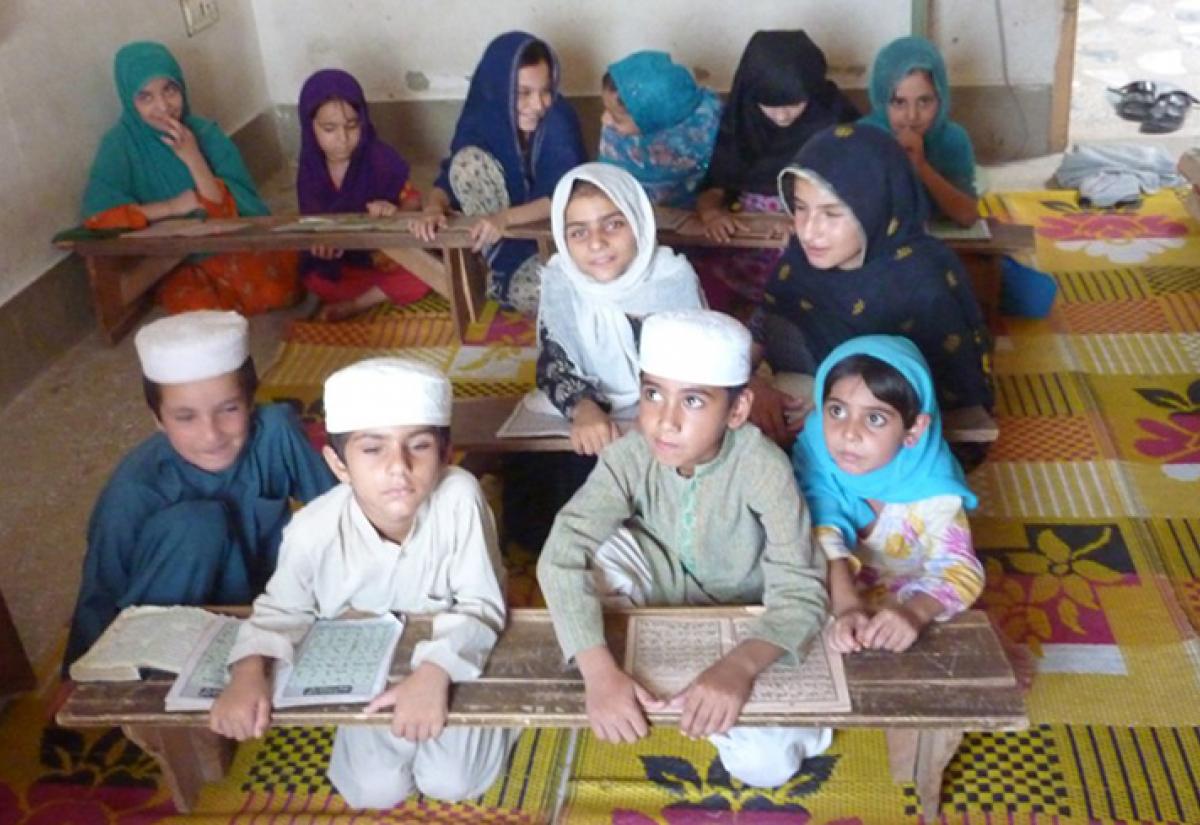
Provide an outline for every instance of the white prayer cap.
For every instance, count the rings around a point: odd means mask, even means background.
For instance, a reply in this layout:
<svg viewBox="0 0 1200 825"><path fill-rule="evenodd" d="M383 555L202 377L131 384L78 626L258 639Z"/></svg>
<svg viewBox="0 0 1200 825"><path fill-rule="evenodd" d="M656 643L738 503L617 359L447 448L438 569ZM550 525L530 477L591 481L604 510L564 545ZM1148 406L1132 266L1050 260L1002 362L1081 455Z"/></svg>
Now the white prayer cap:
<svg viewBox="0 0 1200 825"><path fill-rule="evenodd" d="M244 317L233 311L204 310L183 313L160 319L141 328L135 336L135 345L144 376L151 381L161 384L179 384L207 379L237 370L249 357L248 324Z"/></svg>
<svg viewBox="0 0 1200 825"><path fill-rule="evenodd" d="M440 371L428 365L408 359L393 357L363 359L330 375L324 386L324 401L327 431L336 434L383 427L422 425L445 426L450 424L452 407L452 389L449 381Z"/></svg>
<svg viewBox="0 0 1200 825"><path fill-rule="evenodd" d="M645 373L677 381L706 386L735 387L747 383L751 373L751 336L747 329L734 318L705 308L662 312L652 315L643 323L640 340L640 368Z"/></svg>

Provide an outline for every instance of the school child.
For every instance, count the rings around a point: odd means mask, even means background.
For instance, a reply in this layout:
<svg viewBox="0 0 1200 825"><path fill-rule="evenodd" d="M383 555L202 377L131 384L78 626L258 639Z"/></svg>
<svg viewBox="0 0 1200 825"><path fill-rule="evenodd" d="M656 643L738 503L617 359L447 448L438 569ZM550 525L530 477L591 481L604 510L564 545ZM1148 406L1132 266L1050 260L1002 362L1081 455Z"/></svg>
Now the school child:
<svg viewBox="0 0 1200 825"><path fill-rule="evenodd" d="M853 123L830 128L813 138L780 174L779 190L793 216L795 233L767 287L764 301L750 324L758 346L775 372L811 374L836 346L853 337L874 334L902 335L913 341L931 366L939 403L944 411L976 406L991 410L994 400L990 371L991 339L967 274L956 254L926 231L927 209L915 171L897 142L879 130ZM795 408L797 398L784 396L756 378L754 421L775 440L790 444L790 429L797 429L804 416L785 427L782 409Z"/></svg>
<svg viewBox="0 0 1200 825"><path fill-rule="evenodd" d="M559 93L560 65L548 44L523 31L501 34L489 44L475 70L451 145L421 216L412 223L413 233L426 242L432 241L438 230L446 225L446 215L452 208L477 218L470 231L477 251L483 251L489 267L488 294L502 305L535 316L541 269L535 241L501 240L507 226L547 219L553 189L563 174L586 160L577 114Z"/></svg>
<svg viewBox="0 0 1200 825"><path fill-rule="evenodd" d="M328 771L331 782L353 808L390 808L416 791L449 802L479 795L493 782L503 765L514 736L504 728L445 727L451 683L477 679L505 622L505 607L500 581L502 573L492 515L474 476L450 463L451 386L445 376L429 366L396 357L360 361L331 375L325 385L326 426L330 438L323 455L341 484L299 512L285 534L279 566L240 632L229 657L232 679L210 713L211 730L239 740L263 736L270 721L270 660L291 661L295 646L315 619L335 618L346 611L436 613L432 638L415 646L410 675L369 702L366 713L392 708L392 724L339 727Z"/></svg>
<svg viewBox="0 0 1200 825"><path fill-rule="evenodd" d="M319 214L364 212L375 217L392 217L402 210L420 209L420 194L410 185L408 164L393 148L377 137L363 91L356 78L343 70L327 69L311 74L301 89L298 111L301 129L301 141L297 177L297 194L301 214ZM364 250L344 250L318 246L300 258L303 284L325 304L317 317L328 321L347 318L386 301L402 306L428 294L429 287L404 267Z"/></svg>
<svg viewBox="0 0 1200 825"><path fill-rule="evenodd" d="M716 93L697 84L689 70L673 62L667 53L659 51L639 51L609 65L602 81L603 114L598 160L614 164L631 173L645 189L653 204L689 209L694 209L698 187L706 174L713 150L720 121L721 103Z"/></svg>
<svg viewBox="0 0 1200 825"><path fill-rule="evenodd" d="M331 488L335 480L305 436L290 408L280 405L253 405L258 378L248 351L248 322L234 312L196 311L160 319L141 328L135 338L145 398L160 430L123 458L99 496L89 522L80 588L62 671L84 654L122 609L131 605L248 604L263 588L274 570L282 531L291 514L290 500L310 501Z"/></svg>
<svg viewBox="0 0 1200 825"><path fill-rule="evenodd" d="M827 126L858 119L859 111L826 75L826 59L821 49L801 30L757 31L748 43L737 68L722 117L713 157L696 208L708 237L728 243L741 227L731 206L742 212L781 213L785 210L777 195L776 180L781 169L812 136ZM776 250L726 252L718 249L692 255L712 307L742 314L761 300L762 288L781 254Z"/></svg>
<svg viewBox="0 0 1200 825"><path fill-rule="evenodd" d="M872 335L851 339L833 350L816 373L815 388L820 404L810 415L793 451L796 475L812 512L816 542L828 559L831 609L836 620L829 631L834 648L847 653L871 648L899 652L910 647L930 621L943 621L970 607L983 590L984 572L974 553L966 511L978 503L943 438L930 369L913 342L900 336Z"/></svg>
<svg viewBox="0 0 1200 825"><path fill-rule="evenodd" d="M191 114L182 71L172 54L159 42L132 42L118 50L115 60L115 80L123 112L118 122L103 138L94 161L81 205L87 229L138 229L160 220L200 212L214 218L268 215L235 145L215 123ZM169 313L203 309L233 309L246 316L293 304L298 296L298 275L294 253L232 253L191 257L164 278L158 290L158 300Z"/></svg>
<svg viewBox="0 0 1200 825"><path fill-rule="evenodd" d="M892 134L905 150L935 207L935 215L943 215L962 226L972 226L979 218L975 180L975 160L970 137L963 127L949 119L950 89L944 59L932 43L920 37L910 36L894 40L879 52L873 66L869 83L869 94L872 110L861 121Z"/></svg>
<svg viewBox="0 0 1200 825"><path fill-rule="evenodd" d="M749 785L778 786L794 775L804 758L824 751L830 740L829 730L734 727L757 674L778 658L802 652L821 628L828 610L822 575L811 550L808 514L795 485L786 456L748 422L751 336L735 319L706 309L656 313L644 322L640 343L641 389L637 431L625 435L601 454L594 472L558 516L538 564L538 577L565 657L576 662L585 680L587 713L594 733L607 742L632 742L648 734L645 712L681 708L680 729L687 736L709 736L730 774ZM653 697L624 672L606 645L600 612L604 603L632 605L736 604L763 603L766 609L749 638L708 668L676 697Z"/></svg>
<svg viewBox="0 0 1200 825"><path fill-rule="evenodd" d="M609 164L588 162L565 174L555 189L551 210L552 229L558 253L550 259L543 274L542 298L538 318L539 346L537 383L558 410L572 421L571 445L580 455L595 455L619 435L610 417L612 411L633 408L639 397L637 337L643 318L657 311L703 307L698 280L687 258L657 244L654 211L644 190L630 173Z"/></svg>

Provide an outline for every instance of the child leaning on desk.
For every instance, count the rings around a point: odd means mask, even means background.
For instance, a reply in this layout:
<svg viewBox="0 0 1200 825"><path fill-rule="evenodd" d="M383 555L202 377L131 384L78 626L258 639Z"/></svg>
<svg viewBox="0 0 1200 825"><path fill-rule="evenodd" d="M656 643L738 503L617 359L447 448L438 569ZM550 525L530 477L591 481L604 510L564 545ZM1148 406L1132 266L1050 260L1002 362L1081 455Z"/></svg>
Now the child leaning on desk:
<svg viewBox="0 0 1200 825"><path fill-rule="evenodd" d="M445 376L428 366L397 358L368 359L334 373L325 384L326 425L330 442L323 455L341 484L299 512L284 535L278 568L240 631L230 657L232 680L211 711L210 726L217 733L240 740L264 735L271 713L270 659L290 661L296 645L316 618L334 618L348 611L378 614L388 611L436 614L431 639L415 646L411 674L367 704L366 714L392 707L391 728L368 724L339 727L328 772L331 782L353 808L390 808L415 790L449 802L479 795L496 779L514 738L506 728L445 727L450 683L477 679L505 623L500 563L493 517L474 476L448 464L451 388Z"/></svg>
<svg viewBox="0 0 1200 825"><path fill-rule="evenodd" d="M641 385L637 428L605 449L589 479L559 513L538 564L538 577L565 657L576 661L585 681L587 715L595 735L608 742L633 742L649 733L645 712L681 711L679 726L685 735L710 737L729 773L749 785L774 787L790 779L805 757L821 753L831 741L829 729L735 727L757 675L781 656L796 656L820 631L828 609L821 568L814 559L809 536L809 519L784 454L748 421L751 336L741 324L728 316L703 309L652 314L643 325L640 343ZM605 643L601 606L757 604L766 605L749 638L708 668L677 696L653 696L620 667Z"/></svg>

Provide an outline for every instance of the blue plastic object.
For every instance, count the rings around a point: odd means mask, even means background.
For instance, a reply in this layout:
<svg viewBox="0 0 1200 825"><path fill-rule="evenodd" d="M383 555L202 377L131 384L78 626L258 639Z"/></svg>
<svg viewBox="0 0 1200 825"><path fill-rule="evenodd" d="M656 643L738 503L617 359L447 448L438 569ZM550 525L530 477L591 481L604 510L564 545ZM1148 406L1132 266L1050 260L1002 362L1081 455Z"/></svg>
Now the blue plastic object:
<svg viewBox="0 0 1200 825"><path fill-rule="evenodd" d="M1057 292L1057 284L1051 275L1020 263L1008 255L1002 258L1002 280L1000 310L1003 315L1031 318L1043 318L1048 315L1053 305Z"/></svg>

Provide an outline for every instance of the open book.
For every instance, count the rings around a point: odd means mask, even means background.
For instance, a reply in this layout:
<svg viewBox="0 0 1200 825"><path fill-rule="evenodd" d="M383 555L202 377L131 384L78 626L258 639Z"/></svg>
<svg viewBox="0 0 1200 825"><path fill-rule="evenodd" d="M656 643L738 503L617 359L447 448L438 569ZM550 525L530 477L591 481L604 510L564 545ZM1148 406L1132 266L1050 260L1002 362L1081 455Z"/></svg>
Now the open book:
<svg viewBox="0 0 1200 825"><path fill-rule="evenodd" d="M278 233L362 232L381 231L395 232L406 231L412 219L412 215L405 215L386 217L374 217L367 214L340 214L330 215L303 216L293 221L273 227L270 231Z"/></svg>
<svg viewBox="0 0 1200 825"><path fill-rule="evenodd" d="M553 437L570 438L571 422L558 411L541 390L533 390L525 395L515 406L513 411L497 431L496 436L500 438L530 438ZM638 406L633 406L613 411L611 417L622 434L633 428Z"/></svg>
<svg viewBox="0 0 1200 825"><path fill-rule="evenodd" d="M942 241L957 240L991 240L992 234L986 219L980 218L972 226L963 227L949 220L943 219L933 221L929 227L929 233Z"/></svg>
<svg viewBox="0 0 1200 825"><path fill-rule="evenodd" d="M140 677L140 668L178 673L183 669L192 650L206 633L216 616L200 608L190 607L133 606L124 609L87 652L70 666L69 675L74 681L137 681Z"/></svg>
<svg viewBox="0 0 1200 825"><path fill-rule="evenodd" d="M274 677L273 706L279 708L328 704L367 703L385 689L395 650L403 629L403 622L389 613L368 618L316 620L297 647L291 664L278 663ZM192 711L209 709L228 682L227 660L242 621L225 617L216 618L194 650L166 697L166 711Z"/></svg>
<svg viewBox="0 0 1200 825"><path fill-rule="evenodd" d="M735 648L749 633L755 617L680 615L638 615L630 618L627 635L625 670L652 693L662 699L669 699L687 687L702 671ZM828 647L824 633L819 633L800 663L791 665L780 659L758 675L742 713L757 712L849 712L851 704L841 655Z"/></svg>

